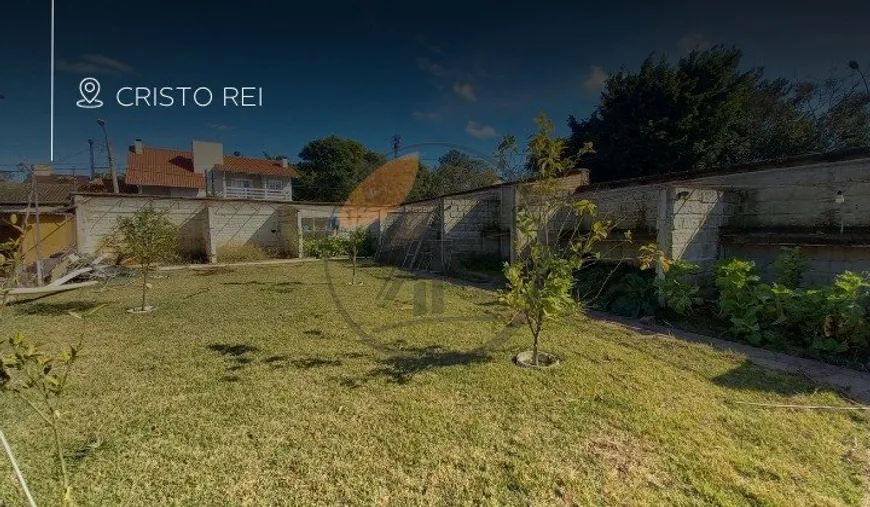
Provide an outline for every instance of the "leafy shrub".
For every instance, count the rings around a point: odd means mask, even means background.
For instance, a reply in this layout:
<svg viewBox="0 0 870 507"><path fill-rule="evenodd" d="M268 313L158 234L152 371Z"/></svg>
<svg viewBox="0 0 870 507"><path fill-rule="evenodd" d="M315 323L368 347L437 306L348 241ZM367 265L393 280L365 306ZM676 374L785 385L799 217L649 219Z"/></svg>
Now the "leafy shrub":
<svg viewBox="0 0 870 507"><path fill-rule="evenodd" d="M866 356L870 342L870 320L868 316L870 301L870 274L846 271L837 276L833 285L815 289L794 289L778 283L770 285L761 283L753 262L733 259L718 265L716 283L720 292L718 303L720 315L728 320L733 334L753 344L782 343L798 347L808 347L827 354L848 355L854 358Z"/></svg>
<svg viewBox="0 0 870 507"><path fill-rule="evenodd" d="M217 256L218 262L232 263L237 262L249 262L270 259L270 255L264 250L256 245L235 243L221 245L217 249Z"/></svg>
<svg viewBox="0 0 870 507"><path fill-rule="evenodd" d="M609 289L629 274L637 272L636 268L628 264L618 264L610 262L594 262L583 268L576 271L574 289L575 297L581 304L600 307L606 309L607 303L606 295Z"/></svg>
<svg viewBox="0 0 870 507"><path fill-rule="evenodd" d="M654 274L640 273L629 273L608 289L605 295L607 309L615 314L636 318L646 315L654 315L658 307L657 295L654 280Z"/></svg>
<svg viewBox="0 0 870 507"><path fill-rule="evenodd" d="M347 251L346 243L345 239L341 236L333 234L325 237L310 240L306 241L304 246L306 255L311 257L324 258L338 257L346 255Z"/></svg>
<svg viewBox="0 0 870 507"><path fill-rule="evenodd" d="M788 248L783 247L782 252L774 261L773 265L776 281L786 287L792 289L798 288L803 280L803 275L808 265L808 261L803 253L801 252L800 247Z"/></svg>
<svg viewBox="0 0 870 507"><path fill-rule="evenodd" d="M655 280L655 286L663 298L666 306L683 315L690 314L694 306L700 305L705 301L699 296L700 286L693 278L699 270L699 265L682 260L675 260L664 274L664 276Z"/></svg>

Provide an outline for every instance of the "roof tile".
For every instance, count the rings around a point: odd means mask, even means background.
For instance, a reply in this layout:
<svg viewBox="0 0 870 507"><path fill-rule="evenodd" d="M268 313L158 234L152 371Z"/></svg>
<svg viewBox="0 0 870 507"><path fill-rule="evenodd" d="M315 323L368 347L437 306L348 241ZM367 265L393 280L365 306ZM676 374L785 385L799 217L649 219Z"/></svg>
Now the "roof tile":
<svg viewBox="0 0 870 507"><path fill-rule="evenodd" d="M128 165L126 175L126 184L147 185L205 189L205 179L203 174L195 173L193 167L193 156L191 151L174 150L146 147L142 154L136 154L131 147L128 153ZM232 156L223 156L223 164L217 166L220 170L237 173L251 173L264 175L298 177L299 173L292 167L283 167L280 161Z"/></svg>

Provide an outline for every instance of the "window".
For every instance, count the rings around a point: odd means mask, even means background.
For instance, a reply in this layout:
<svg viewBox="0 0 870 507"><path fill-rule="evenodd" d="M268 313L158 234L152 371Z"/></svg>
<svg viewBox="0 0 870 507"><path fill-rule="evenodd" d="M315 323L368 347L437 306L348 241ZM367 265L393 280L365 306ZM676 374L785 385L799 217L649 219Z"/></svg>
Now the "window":
<svg viewBox="0 0 870 507"><path fill-rule="evenodd" d="M251 197L250 193L253 185L251 179L243 178L232 178L230 182L230 187L227 191L227 195L230 197L239 198L244 198L246 199Z"/></svg>
<svg viewBox="0 0 870 507"><path fill-rule="evenodd" d="M279 191L277 192L283 191L284 187L284 182L281 180L275 180L271 179L266 181L266 189L272 191Z"/></svg>

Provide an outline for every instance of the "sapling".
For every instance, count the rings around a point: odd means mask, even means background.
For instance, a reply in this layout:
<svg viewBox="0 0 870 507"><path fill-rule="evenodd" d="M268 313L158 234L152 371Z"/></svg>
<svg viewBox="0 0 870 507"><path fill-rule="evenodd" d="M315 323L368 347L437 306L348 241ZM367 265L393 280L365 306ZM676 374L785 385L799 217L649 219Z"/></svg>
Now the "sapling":
<svg viewBox="0 0 870 507"><path fill-rule="evenodd" d="M516 227L520 242L518 259L511 263L504 263L508 286L501 296L501 300L525 317L533 338L531 363L538 367L540 356L540 338L547 322L575 311L579 306L572 296L576 271L594 262L600 257L600 251L595 247L609 236L616 225L615 220L597 219L597 207L592 201L575 198L571 189L560 187L559 178L566 175L574 168L578 156L594 151L589 142L575 155L568 155L565 140L553 137L554 124L542 113L535 119L540 130L528 141L527 150L536 175L534 180L520 186L517 198ZM499 145L500 157L514 150L513 138L507 138ZM626 231L625 238L630 241L630 231Z"/></svg>
<svg viewBox="0 0 870 507"><path fill-rule="evenodd" d="M357 258L360 252L364 247L368 238L368 233L366 227L358 227L349 231L344 239L345 241L345 246L352 265L352 278L351 285L356 285Z"/></svg>
<svg viewBox="0 0 870 507"><path fill-rule="evenodd" d="M140 311L147 312L146 301L147 291L149 287L148 274L154 264L159 262L173 259L176 255L178 243L178 229L166 216L150 207L146 207L138 211L129 217L119 217L116 226L116 239L115 243L125 257L134 258L140 262L143 276L141 306Z"/></svg>
<svg viewBox="0 0 870 507"><path fill-rule="evenodd" d="M78 358L85 334L84 325L85 319L106 305L100 305L82 313L68 312L74 317L82 321L83 328L77 344L63 348L58 356L50 355L22 333L17 333L7 340L8 353L0 355L0 393L14 396L20 399L50 428L53 446L62 482L61 504L65 506L73 504L71 484L65 461L61 437L64 421L60 407L61 398L65 391L72 367Z"/></svg>

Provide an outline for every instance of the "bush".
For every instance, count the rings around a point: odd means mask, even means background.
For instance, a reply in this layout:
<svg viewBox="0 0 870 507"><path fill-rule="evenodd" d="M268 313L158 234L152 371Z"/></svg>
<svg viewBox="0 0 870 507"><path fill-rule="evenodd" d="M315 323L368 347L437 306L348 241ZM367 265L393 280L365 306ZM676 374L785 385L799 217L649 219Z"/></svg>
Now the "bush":
<svg viewBox="0 0 870 507"><path fill-rule="evenodd" d="M647 272L633 272L624 276L607 290L604 297L608 311L619 315L637 318L646 315L654 315L658 308L658 303L655 284L655 274Z"/></svg>
<svg viewBox="0 0 870 507"><path fill-rule="evenodd" d="M325 237L309 240L304 243L305 254L310 257L325 258L347 256L347 247L345 238L339 235L330 235Z"/></svg>
<svg viewBox="0 0 870 507"><path fill-rule="evenodd" d="M217 258L218 262L226 263L247 262L266 260L272 257L264 250L256 245L236 243L222 245L217 248Z"/></svg>
<svg viewBox="0 0 870 507"><path fill-rule="evenodd" d="M655 285L664 300L666 306L683 315L691 314L693 307L703 304L704 300L699 296L700 286L694 279L699 270L699 265L681 260L675 260L662 278L655 279Z"/></svg>
<svg viewBox="0 0 870 507"><path fill-rule="evenodd" d="M343 231L318 238L308 239L304 239L304 251L306 256L311 257L323 258L338 257L345 257L350 255L351 246L353 241L358 241L358 250L357 255L361 257L367 257L373 255L376 248L376 240L369 230L365 229L360 228L356 229Z"/></svg>
<svg viewBox="0 0 870 507"><path fill-rule="evenodd" d="M870 274L847 271L838 275L832 285L816 289L795 289L779 283L769 285L761 282L756 272L755 262L733 259L720 264L717 269L716 285L720 292L718 302L720 316L728 320L732 334L754 344L770 343L802 348L808 347L825 354L849 356L853 358L866 357L870 340ZM796 281L793 276L788 282Z"/></svg>
<svg viewBox="0 0 870 507"><path fill-rule="evenodd" d="M808 265L808 261L800 249L800 247L789 248L783 247L782 252L774 261L773 265L776 281L786 287L792 289L798 288L803 280L803 275Z"/></svg>

